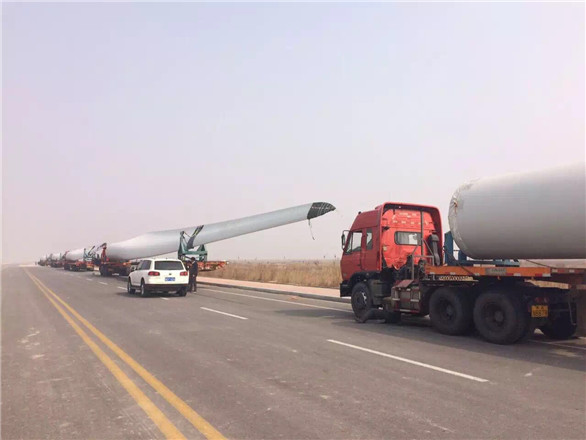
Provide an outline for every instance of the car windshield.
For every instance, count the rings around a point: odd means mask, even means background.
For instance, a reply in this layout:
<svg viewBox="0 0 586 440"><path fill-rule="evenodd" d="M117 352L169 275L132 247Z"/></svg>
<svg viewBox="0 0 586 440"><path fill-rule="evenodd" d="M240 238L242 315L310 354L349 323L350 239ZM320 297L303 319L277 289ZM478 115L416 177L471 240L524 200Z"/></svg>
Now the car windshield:
<svg viewBox="0 0 586 440"><path fill-rule="evenodd" d="M184 270L184 267L181 261L156 261L155 264L155 269L160 270Z"/></svg>

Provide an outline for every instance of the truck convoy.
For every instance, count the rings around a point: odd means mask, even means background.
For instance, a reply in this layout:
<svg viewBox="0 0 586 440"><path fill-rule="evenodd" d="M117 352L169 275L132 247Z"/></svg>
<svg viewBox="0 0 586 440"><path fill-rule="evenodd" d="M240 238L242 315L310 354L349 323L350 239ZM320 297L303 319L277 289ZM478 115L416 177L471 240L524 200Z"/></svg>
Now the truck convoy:
<svg viewBox="0 0 586 440"><path fill-rule="evenodd" d="M200 260L200 267L204 270L212 270L225 264L225 262L213 262L207 261L207 251L202 246L209 243L305 220L310 221L336 209L328 202L314 202L306 204L242 218L205 225L193 226L183 228L146 233L127 240L111 243L104 243L93 247L88 251L81 249L67 252L63 259L60 254L53 259L53 253L48 260L53 267L80 268L89 268L92 264L99 267L100 275L105 276L110 276L116 273L120 275L128 275L132 268L133 262L140 259L177 252L179 258L185 261L193 256ZM199 246L197 251L192 250ZM43 261L42 257L39 262Z"/></svg>
<svg viewBox="0 0 586 440"><path fill-rule="evenodd" d="M499 344L511 344L529 336L537 327L552 338L563 339L571 337L576 330L578 317L576 300L586 287L586 269L554 267L542 264L521 268L520 259L567 259L586 258L586 171L583 163L538 173L526 173L476 181L462 186L455 192L450 204L449 220L451 231L443 234L440 212L436 207L408 203L386 202L369 211L358 214L349 230L342 234L342 245L340 297L350 296L355 319L359 322L382 316L387 322L398 323L402 315L429 316L432 326L443 334L460 335L475 329L488 341Z"/></svg>

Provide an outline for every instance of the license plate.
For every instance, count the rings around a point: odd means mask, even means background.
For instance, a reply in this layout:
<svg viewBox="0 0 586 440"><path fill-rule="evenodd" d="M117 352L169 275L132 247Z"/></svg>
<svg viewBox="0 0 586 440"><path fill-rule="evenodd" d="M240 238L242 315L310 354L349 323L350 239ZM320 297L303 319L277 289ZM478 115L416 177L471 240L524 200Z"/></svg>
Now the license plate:
<svg viewBox="0 0 586 440"><path fill-rule="evenodd" d="M165 281L175 281L175 277L167 277L166 276Z"/></svg>
<svg viewBox="0 0 586 440"><path fill-rule="evenodd" d="M534 318L547 318L548 316L548 306L546 305L532 305L531 308L531 316Z"/></svg>

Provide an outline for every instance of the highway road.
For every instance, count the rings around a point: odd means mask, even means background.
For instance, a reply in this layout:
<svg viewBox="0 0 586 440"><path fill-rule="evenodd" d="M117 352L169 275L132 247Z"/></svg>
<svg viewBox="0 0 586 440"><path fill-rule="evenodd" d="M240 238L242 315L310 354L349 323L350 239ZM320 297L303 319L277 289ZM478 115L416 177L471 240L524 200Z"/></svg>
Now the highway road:
<svg viewBox="0 0 586 440"><path fill-rule="evenodd" d="M547 340L541 335L526 343L510 346L493 346L473 336L451 337L437 334L424 319L410 319L397 326L376 322L356 324L348 304L228 288L200 286L197 295L141 298L127 294L123 278L103 278L93 273L73 273L45 267L4 267L2 274L2 439L135 439L158 438L309 439L471 438L586 439L585 410L586 388L586 346L583 338L561 343Z"/></svg>

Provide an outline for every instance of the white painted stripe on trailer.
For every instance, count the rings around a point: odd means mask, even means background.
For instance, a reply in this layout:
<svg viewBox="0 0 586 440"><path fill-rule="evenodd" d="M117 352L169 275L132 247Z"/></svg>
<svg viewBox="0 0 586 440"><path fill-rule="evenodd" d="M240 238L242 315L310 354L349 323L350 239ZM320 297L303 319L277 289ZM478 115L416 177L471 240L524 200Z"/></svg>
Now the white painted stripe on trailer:
<svg viewBox="0 0 586 440"><path fill-rule="evenodd" d="M236 318L243 320L248 320L248 318L232 314L216 310L204 307L200 307L201 309L212 312L228 316Z"/></svg>
<svg viewBox="0 0 586 440"><path fill-rule="evenodd" d="M335 340L329 339L326 341L336 344L385 357L403 362L422 367L437 371L466 379L484 383L489 381L488 380L451 370L416 361L405 358L400 357L358 346L342 342Z"/></svg>

